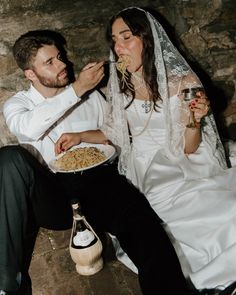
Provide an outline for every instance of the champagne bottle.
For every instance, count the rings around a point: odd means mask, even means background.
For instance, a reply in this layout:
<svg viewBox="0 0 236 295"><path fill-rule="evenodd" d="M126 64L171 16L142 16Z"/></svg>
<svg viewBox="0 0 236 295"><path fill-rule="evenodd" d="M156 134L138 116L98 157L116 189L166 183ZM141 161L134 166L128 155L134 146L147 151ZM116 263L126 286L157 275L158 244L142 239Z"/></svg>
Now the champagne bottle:
<svg viewBox="0 0 236 295"><path fill-rule="evenodd" d="M80 206L78 200L72 200L73 220L73 224L70 241L70 252L72 259L76 264L76 269L79 274L84 275L91 275L97 272L102 269L103 265L103 260L101 256L102 250L102 244L99 238L96 234L93 229L87 221L85 217L81 212Z"/></svg>

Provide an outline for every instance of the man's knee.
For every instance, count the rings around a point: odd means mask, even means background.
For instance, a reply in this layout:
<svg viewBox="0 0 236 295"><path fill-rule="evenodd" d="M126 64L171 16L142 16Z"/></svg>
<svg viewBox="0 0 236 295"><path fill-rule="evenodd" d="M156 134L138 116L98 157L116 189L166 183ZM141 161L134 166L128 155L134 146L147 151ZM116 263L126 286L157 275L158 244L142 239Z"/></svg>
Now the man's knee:
<svg viewBox="0 0 236 295"><path fill-rule="evenodd" d="M22 155L24 154L24 148L18 145L13 145L9 146L5 146L0 148L0 167L4 168L2 169L7 169L7 167L12 167L12 164L16 165L17 167L16 163L18 163L22 164L25 162Z"/></svg>
<svg viewBox="0 0 236 295"><path fill-rule="evenodd" d="M19 146L5 146L0 149L0 168L1 188L0 199L5 198L5 203L11 206L17 202L23 203L25 195L24 193L28 191L28 187L33 184L33 178L29 164L27 160L24 156L24 149Z"/></svg>

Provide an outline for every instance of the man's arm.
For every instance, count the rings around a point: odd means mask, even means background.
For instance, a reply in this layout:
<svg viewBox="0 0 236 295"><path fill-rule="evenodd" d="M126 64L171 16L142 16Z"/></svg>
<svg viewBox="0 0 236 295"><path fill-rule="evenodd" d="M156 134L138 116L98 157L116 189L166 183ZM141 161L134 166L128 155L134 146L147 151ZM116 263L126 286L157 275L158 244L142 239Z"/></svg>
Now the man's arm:
<svg viewBox="0 0 236 295"><path fill-rule="evenodd" d="M64 113L75 105L80 99L76 94L72 86L70 86L59 94L51 98L45 99L40 102L41 103L36 104L29 98L27 93L21 92L17 94L5 102L4 106L3 111L6 122L11 132L17 137L19 141L30 140L38 140Z"/></svg>
<svg viewBox="0 0 236 295"><path fill-rule="evenodd" d="M106 144L109 143L102 131L98 130L89 130L87 131L75 133L65 133L61 135L61 136L55 144L55 154L60 154L60 153L65 151L72 147L72 146L80 144L81 142L94 143Z"/></svg>
<svg viewBox="0 0 236 295"><path fill-rule="evenodd" d="M65 112L72 108L76 103L80 101L80 95L82 95L89 90L93 88L99 83L103 76L103 62L99 63L91 63L84 67L75 82L57 95L51 98L43 99L39 104L35 103L35 99L31 100L27 92L20 92L8 100L5 104L3 110L7 125L12 133L17 136L19 141L31 140L34 141L39 139L47 132L49 128L65 114Z"/></svg>

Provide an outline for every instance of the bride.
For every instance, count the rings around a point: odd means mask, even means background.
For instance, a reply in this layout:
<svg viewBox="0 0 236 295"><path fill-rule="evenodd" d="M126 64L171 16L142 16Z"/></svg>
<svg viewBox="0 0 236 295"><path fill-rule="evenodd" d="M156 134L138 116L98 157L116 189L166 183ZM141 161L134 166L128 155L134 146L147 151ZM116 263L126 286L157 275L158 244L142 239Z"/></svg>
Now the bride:
<svg viewBox="0 0 236 295"><path fill-rule="evenodd" d="M162 219L165 227L173 241L185 274L199 290L208 289L227 289L236 279L236 168L227 168L224 150L217 131L213 115L210 109L210 104L203 87L202 83L171 42L161 26L152 15L142 9L131 7L120 12L111 19L108 29L107 35L111 45L110 59L117 62L110 65L110 77L108 85L108 99L111 105L111 111L106 117L106 123L99 132L91 131L91 138L88 132L77 134L77 143L82 141L97 142L104 142L107 138L122 149L119 158L119 171L132 181L146 196L153 208ZM117 257L128 266L135 271L135 267L120 247L115 237L112 238L117 250ZM197 88L191 101L186 101L193 88ZM145 233L140 233L140 238L144 238ZM232 291L221 294L233 294ZM63 140L56 143L60 146Z"/></svg>

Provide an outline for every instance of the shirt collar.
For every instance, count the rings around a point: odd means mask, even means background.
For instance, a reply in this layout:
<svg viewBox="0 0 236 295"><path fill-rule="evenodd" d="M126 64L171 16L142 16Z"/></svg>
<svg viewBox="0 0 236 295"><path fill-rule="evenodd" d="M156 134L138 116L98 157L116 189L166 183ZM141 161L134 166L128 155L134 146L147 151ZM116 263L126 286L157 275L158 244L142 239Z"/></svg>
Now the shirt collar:
<svg viewBox="0 0 236 295"><path fill-rule="evenodd" d="M29 90L28 89L29 95L31 99L34 103L35 105L39 104L44 101L45 101L46 98L32 85L34 84L31 84ZM65 89L67 89L70 85L70 84L66 86Z"/></svg>
<svg viewBox="0 0 236 295"><path fill-rule="evenodd" d="M35 105L39 104L45 100L45 98L31 83L31 85L29 89L29 94L31 99L34 103Z"/></svg>

